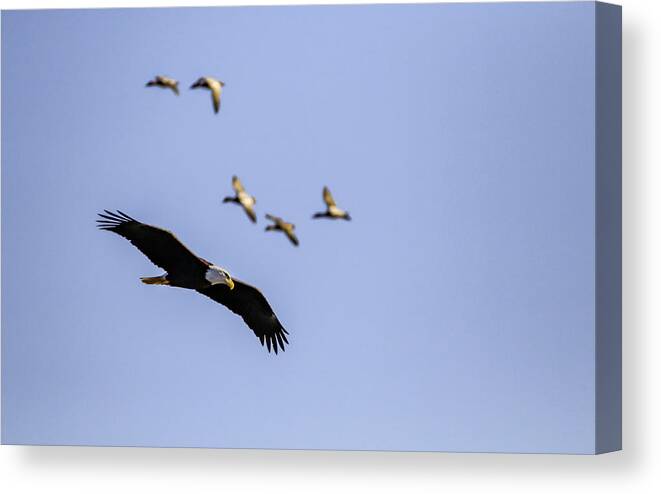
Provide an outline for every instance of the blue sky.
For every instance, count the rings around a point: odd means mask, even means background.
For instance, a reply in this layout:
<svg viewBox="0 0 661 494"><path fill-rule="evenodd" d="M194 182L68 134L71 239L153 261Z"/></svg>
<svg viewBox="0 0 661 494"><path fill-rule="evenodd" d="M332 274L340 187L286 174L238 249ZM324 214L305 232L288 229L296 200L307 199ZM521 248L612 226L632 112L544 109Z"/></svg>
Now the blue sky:
<svg viewBox="0 0 661 494"><path fill-rule="evenodd" d="M594 305L594 197L591 193L594 167L594 5L588 3L260 8L92 10L2 12L2 440L6 443L415 450L591 452L594 440ZM261 288L292 337L284 355L268 355L238 317L194 292L142 285L138 278L161 272L125 240L94 228L95 214L104 208L122 210L140 220L173 230L194 252ZM260 224L253 226L236 206L221 204L236 173L256 198ZM321 186L327 184L354 222L311 221L311 214L322 208ZM302 246L293 249L283 236L263 232L266 211L295 222ZM201 74L226 81L222 111L214 116L208 92L186 89ZM157 73L180 79L182 96L143 85Z"/></svg>

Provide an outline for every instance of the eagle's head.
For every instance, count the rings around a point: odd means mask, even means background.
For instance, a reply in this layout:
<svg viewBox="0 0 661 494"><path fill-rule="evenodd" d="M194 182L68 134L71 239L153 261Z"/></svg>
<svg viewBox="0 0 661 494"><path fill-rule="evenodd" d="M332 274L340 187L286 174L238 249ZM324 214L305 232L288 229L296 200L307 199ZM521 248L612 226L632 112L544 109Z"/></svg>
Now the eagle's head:
<svg viewBox="0 0 661 494"><path fill-rule="evenodd" d="M212 285L220 284L224 284L228 286L231 291L234 287L234 282L231 277L227 270L215 265L211 265L207 270L205 274L205 279Z"/></svg>

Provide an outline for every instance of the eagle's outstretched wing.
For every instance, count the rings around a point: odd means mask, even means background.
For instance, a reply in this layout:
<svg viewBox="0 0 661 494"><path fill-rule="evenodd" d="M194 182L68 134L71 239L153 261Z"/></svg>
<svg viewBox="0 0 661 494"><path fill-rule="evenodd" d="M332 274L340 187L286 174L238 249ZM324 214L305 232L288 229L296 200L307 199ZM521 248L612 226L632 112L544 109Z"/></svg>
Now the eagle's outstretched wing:
<svg viewBox="0 0 661 494"><path fill-rule="evenodd" d="M142 223L119 211L115 213L105 210L105 214L98 214L102 218L97 221L99 229L111 231L127 239L157 266L171 273L184 270L195 271L193 270L207 269L208 264L194 254L169 231Z"/></svg>
<svg viewBox="0 0 661 494"><path fill-rule="evenodd" d="M265 342L269 352L273 349L277 355L279 347L283 352L288 341L286 336L287 332L278 319L264 296L258 289L234 278L234 289L230 290L226 285L217 284L196 291L223 305L233 312L241 316L246 324L251 328L264 346Z"/></svg>

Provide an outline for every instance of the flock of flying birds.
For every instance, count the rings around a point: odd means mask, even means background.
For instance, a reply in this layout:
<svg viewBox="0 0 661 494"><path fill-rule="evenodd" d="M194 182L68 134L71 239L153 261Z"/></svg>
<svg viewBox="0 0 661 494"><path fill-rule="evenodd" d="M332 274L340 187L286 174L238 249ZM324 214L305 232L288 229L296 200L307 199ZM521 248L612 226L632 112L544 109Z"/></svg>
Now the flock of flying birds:
<svg viewBox="0 0 661 494"><path fill-rule="evenodd" d="M200 77L197 81L190 86L190 89L205 88L210 90L211 92L214 111L217 114L220 109L222 88L226 85L223 81L210 77ZM178 81L172 78L160 75L158 75L146 83L146 87L158 87L171 90L177 95L179 95Z"/></svg>
<svg viewBox="0 0 661 494"><path fill-rule="evenodd" d="M253 223L257 223L257 218L254 208L256 201L255 197L248 194L237 176L232 176L232 186L236 195L223 198L223 203L232 202L241 206L249 218ZM326 210L322 212L318 212L313 215L313 219L322 218L350 220L351 218L348 212L341 209L337 206L328 187L324 186L323 191L323 199L326 205ZM299 241L294 232L295 228L294 224L286 221L279 217L266 213L265 218L273 223L265 227L265 231L278 231L283 232L294 246L299 246Z"/></svg>
<svg viewBox="0 0 661 494"><path fill-rule="evenodd" d="M241 206L253 223L258 222L254 209L256 198L247 193L243 185L237 176L232 176L232 187L236 195L223 198L223 203L232 202ZM225 84L222 80L206 76L198 78L190 87L190 89L205 88L211 91L214 112L218 114L221 104L222 91ZM314 214L312 218L323 218L351 220L348 212L343 210L338 207L328 187L324 186L322 195L326 206L326 211ZM264 216L273 223L267 226L265 230L283 232L294 246L299 246L299 241L294 232L295 225L275 215L267 214ZM179 80L163 75L157 75L146 83L146 87L158 87L171 90L174 94L179 95Z"/></svg>
<svg viewBox="0 0 661 494"><path fill-rule="evenodd" d="M161 285L194 290L225 306L240 316L269 352L273 349L277 355L279 348L284 351L288 333L280 322L263 294L256 288L231 276L227 270L194 254L171 231L143 223L120 211L112 212L104 209L96 223L100 229L113 232L127 239L154 264L167 272L159 276L141 278L142 282L149 285ZM254 209L257 200L246 192L238 177L231 179L235 195L224 198L223 203L232 202L240 205L252 222L256 224L257 218ZM327 210L313 214L313 218L321 218L351 220L350 214L337 206L328 188L324 186L323 195ZM206 88L211 90L214 112L219 112L223 82L210 77L201 77L190 88ZM295 225L268 213L265 217L273 223L266 227L266 231L282 231L296 247L298 240L294 233ZM164 76L157 76L145 85L170 89L178 95L178 81Z"/></svg>

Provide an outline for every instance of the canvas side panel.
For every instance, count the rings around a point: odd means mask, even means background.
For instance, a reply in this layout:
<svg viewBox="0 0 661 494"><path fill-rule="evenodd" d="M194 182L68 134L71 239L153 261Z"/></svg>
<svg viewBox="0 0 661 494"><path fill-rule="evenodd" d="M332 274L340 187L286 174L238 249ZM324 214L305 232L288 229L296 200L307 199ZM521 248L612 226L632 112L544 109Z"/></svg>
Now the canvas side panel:
<svg viewBox="0 0 661 494"><path fill-rule="evenodd" d="M621 268L622 248L622 198L621 162L622 150L621 69L622 49L621 7L608 4L596 3L596 369L595 452L598 454L622 449L622 344L621 325L622 317L621 290L622 272Z"/></svg>

